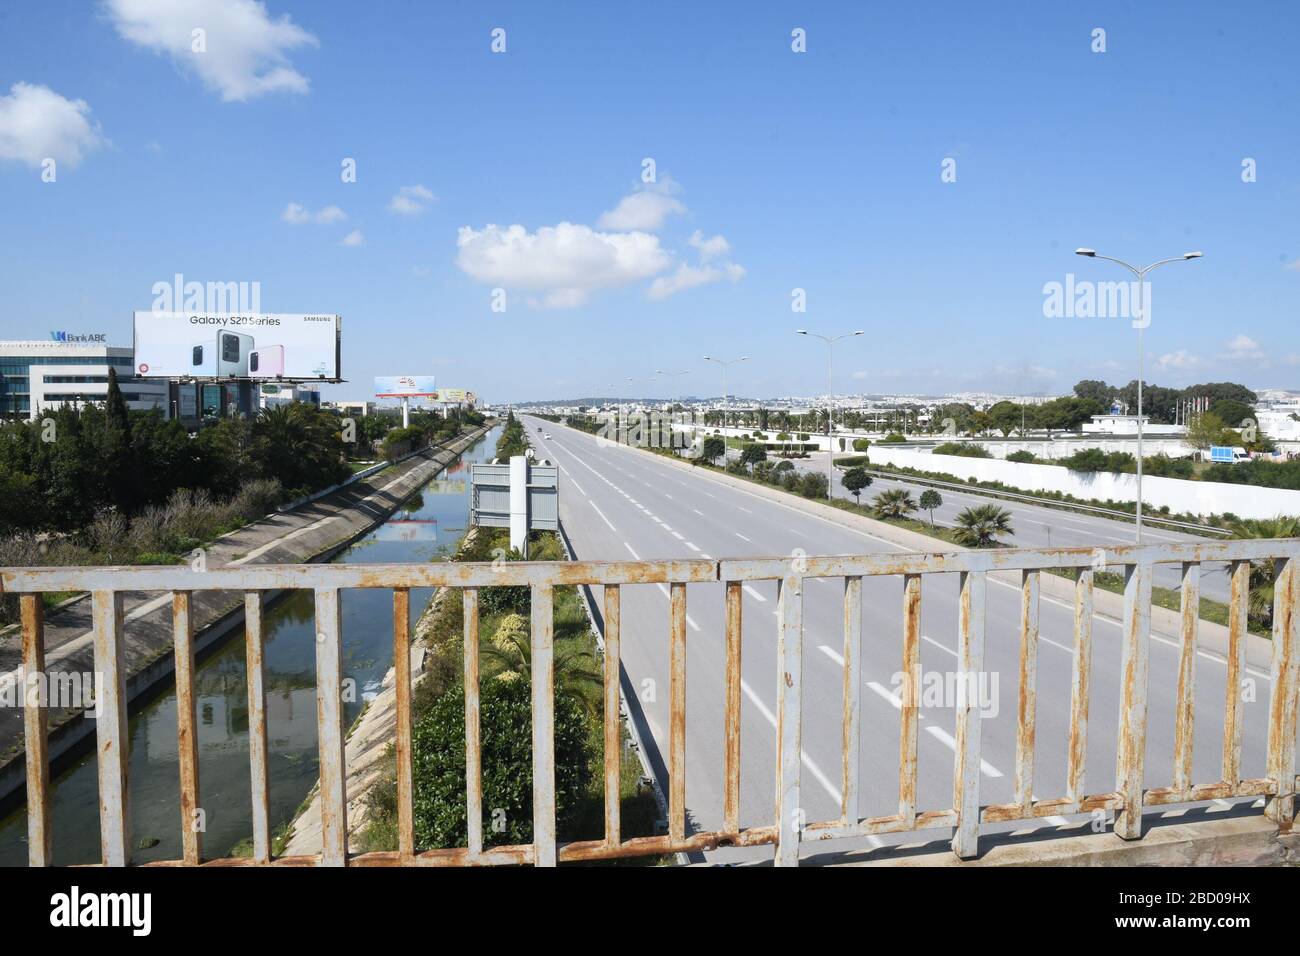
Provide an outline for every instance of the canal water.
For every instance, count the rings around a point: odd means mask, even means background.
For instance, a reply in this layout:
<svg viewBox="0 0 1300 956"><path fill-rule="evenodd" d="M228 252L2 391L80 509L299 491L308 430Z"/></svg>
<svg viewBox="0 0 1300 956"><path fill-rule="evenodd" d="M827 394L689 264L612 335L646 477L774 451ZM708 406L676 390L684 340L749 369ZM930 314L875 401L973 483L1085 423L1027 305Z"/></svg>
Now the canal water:
<svg viewBox="0 0 1300 956"><path fill-rule="evenodd" d="M314 604L312 592L295 590L266 611L265 677L268 731L270 812L273 829L290 821L317 780L318 762L315 684ZM244 640L241 631L203 661L196 672L200 791L199 805L205 812L204 857L226 856L235 845L252 837ZM493 429L382 524L333 560L350 564L427 562L451 554L466 529L469 515L468 463L491 460L500 429ZM182 857L175 692L168 690L131 717L129 775L134 863ZM392 662L392 598L389 590L347 589L342 596L343 676L355 683L354 699L345 703L345 724L351 724L366 701L376 695ZM52 797L54 863L62 865L100 861L96 759L93 749L55 778ZM27 865L26 812L21 808L0 821L0 866ZM411 589L412 627L432 594L432 589Z"/></svg>

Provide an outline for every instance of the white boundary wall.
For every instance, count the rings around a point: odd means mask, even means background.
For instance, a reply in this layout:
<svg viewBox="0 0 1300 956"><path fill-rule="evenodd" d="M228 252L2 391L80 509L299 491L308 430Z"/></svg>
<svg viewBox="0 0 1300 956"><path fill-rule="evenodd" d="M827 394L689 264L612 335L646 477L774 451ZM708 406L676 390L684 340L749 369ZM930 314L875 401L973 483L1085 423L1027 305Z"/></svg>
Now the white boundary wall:
<svg viewBox="0 0 1300 956"><path fill-rule="evenodd" d="M1028 491L1055 491L1086 499L1136 501L1136 476L1131 474L1073 472L1063 466L1014 462L927 453L912 449L873 444L867 453L872 464L888 464L950 474L965 480L972 477L982 481L996 481ZM1144 476L1143 489L1145 509L1154 510L1166 505L1175 513L1187 513L1205 516L1230 512L1242 518L1270 518L1280 515L1300 515L1300 491L1149 476Z"/></svg>

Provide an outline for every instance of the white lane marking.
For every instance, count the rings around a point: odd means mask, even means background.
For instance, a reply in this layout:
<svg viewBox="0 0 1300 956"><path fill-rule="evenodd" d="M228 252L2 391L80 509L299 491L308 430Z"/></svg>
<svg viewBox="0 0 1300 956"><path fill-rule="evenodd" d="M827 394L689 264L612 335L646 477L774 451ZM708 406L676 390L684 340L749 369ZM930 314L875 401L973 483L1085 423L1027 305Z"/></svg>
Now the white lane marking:
<svg viewBox="0 0 1300 956"><path fill-rule="evenodd" d="M691 510L696 514L702 517L706 516L705 515L697 509L692 508L694 509Z"/></svg>
<svg viewBox="0 0 1300 956"><path fill-rule="evenodd" d="M901 699L896 692L891 691L875 681L867 681L868 688L883 698L896 709L901 711ZM920 715L923 720L924 716Z"/></svg>
<svg viewBox="0 0 1300 956"><path fill-rule="evenodd" d="M661 591L665 596L670 596L670 592L668 588L664 583L661 582L656 585Z"/></svg>
<svg viewBox="0 0 1300 956"><path fill-rule="evenodd" d="M613 531L617 533L617 529L615 527L594 502L588 499L590 505L608 526Z"/></svg>
<svg viewBox="0 0 1300 956"><path fill-rule="evenodd" d="M631 546L631 545L624 541L624 546L632 555L635 560L640 560L639 556Z"/></svg>
<svg viewBox="0 0 1300 956"><path fill-rule="evenodd" d="M693 543L689 541L686 542L687 547L696 552L701 552L701 549Z"/></svg>
<svg viewBox="0 0 1300 956"><path fill-rule="evenodd" d="M585 496L587 496L586 492L576 480L570 477L570 481L579 492Z"/></svg>
<svg viewBox="0 0 1300 956"><path fill-rule="evenodd" d="M742 540L747 542L752 543L750 539L743 535L738 532L734 532L736 536Z"/></svg>
<svg viewBox="0 0 1300 956"><path fill-rule="evenodd" d="M672 535L679 540L685 540L683 535L680 533L675 531L671 531Z"/></svg>
<svg viewBox="0 0 1300 956"><path fill-rule="evenodd" d="M697 632L701 630L700 626L693 620L689 614L686 617L687 622L690 627Z"/></svg>
<svg viewBox="0 0 1300 956"><path fill-rule="evenodd" d="M842 656L827 645L819 645L819 649L840 667L844 666L844 659Z"/></svg>
<svg viewBox="0 0 1300 956"><path fill-rule="evenodd" d="M709 560L713 560L712 556L705 552L700 552L702 558Z"/></svg>
<svg viewBox="0 0 1300 956"><path fill-rule="evenodd" d="M831 797L836 805L840 805L842 798L841 792L826 776L814 762L806 751L801 750L801 761L812 775L822 786ZM768 708L743 678L740 685L745 694L770 724L775 728L777 724L776 717Z"/></svg>
<svg viewBox="0 0 1300 956"><path fill-rule="evenodd" d="M960 658L959 652L952 650L944 645L926 636L922 635L922 640L927 642L956 657Z"/></svg>
<svg viewBox="0 0 1300 956"><path fill-rule="evenodd" d="M936 725L932 724L926 727L926 731L939 740L955 753L956 749L956 741L951 735ZM981 772L986 776L994 779L1003 777L1002 773L986 761L981 760Z"/></svg>
<svg viewBox="0 0 1300 956"><path fill-rule="evenodd" d="M737 505L736 507L741 511L747 514L752 514L752 512L742 506Z"/></svg>
<svg viewBox="0 0 1300 956"><path fill-rule="evenodd" d="M752 597L761 603L765 603L767 599L750 585L746 584L743 586L743 590Z"/></svg>

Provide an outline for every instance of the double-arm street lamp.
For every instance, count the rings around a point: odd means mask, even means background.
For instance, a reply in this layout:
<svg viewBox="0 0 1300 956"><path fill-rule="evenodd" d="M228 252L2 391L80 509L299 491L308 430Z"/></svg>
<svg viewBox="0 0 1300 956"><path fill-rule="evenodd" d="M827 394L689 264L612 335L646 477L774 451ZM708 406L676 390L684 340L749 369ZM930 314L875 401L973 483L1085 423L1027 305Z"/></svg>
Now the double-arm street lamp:
<svg viewBox="0 0 1300 956"><path fill-rule="evenodd" d="M863 335L865 330L857 330L833 336L829 336L803 329L797 329L796 334L819 338L828 344L828 381L827 406L828 466L827 470L828 484L828 498L833 498L834 474L833 459L834 455L832 421L832 398L833 394L832 375L833 346L835 342L843 338Z"/></svg>
<svg viewBox="0 0 1300 956"><path fill-rule="evenodd" d="M1143 499L1142 495L1143 453L1143 329L1151 323L1145 303L1145 278L1148 273L1161 266L1173 262L1193 260L1202 257L1201 251L1187 252L1181 256L1163 259L1142 267L1112 257L1100 255L1090 248L1079 248L1074 251L1081 256L1111 261L1130 271L1137 279L1137 314L1132 324L1138 331L1137 425L1138 425L1136 474L1137 482L1136 518L1136 543L1140 545L1142 541Z"/></svg>
<svg viewBox="0 0 1300 956"><path fill-rule="evenodd" d="M680 402L680 389L677 385L677 378L682 375L689 374L691 370L682 370L678 371L664 370L656 370L656 374L668 377L673 387L674 397L674 402Z"/></svg>
<svg viewBox="0 0 1300 956"><path fill-rule="evenodd" d="M727 399L726 368L731 365L747 361L749 356L743 356L735 359L725 360L707 355L702 357L708 361L714 362L720 365L722 370L723 398L723 407L724 419L723 423L724 437L727 424L726 412L727 410Z"/></svg>

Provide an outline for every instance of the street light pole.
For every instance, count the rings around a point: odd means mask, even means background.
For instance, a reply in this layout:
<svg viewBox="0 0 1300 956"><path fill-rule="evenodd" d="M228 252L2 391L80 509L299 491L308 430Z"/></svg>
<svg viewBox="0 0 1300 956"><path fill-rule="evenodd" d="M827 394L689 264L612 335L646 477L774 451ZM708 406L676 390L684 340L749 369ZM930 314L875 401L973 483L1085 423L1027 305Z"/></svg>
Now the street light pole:
<svg viewBox="0 0 1300 956"><path fill-rule="evenodd" d="M743 356L735 359L725 360L705 355L703 359L714 362L720 365L722 370L723 398L723 409L724 419L723 424L724 442L725 440L725 430L727 426L727 399L726 368L731 365L747 361L749 356Z"/></svg>
<svg viewBox="0 0 1300 956"><path fill-rule="evenodd" d="M827 379L828 383L827 408L828 464L827 468L828 486L828 499L833 498L834 475L833 456L834 458L832 418L832 397L833 393L832 378L833 346L836 341L843 338L863 335L865 330L857 330L833 336L829 336L803 329L797 329L796 334L815 337L820 339L828 344L828 356Z"/></svg>
<svg viewBox="0 0 1300 956"><path fill-rule="evenodd" d="M1137 279L1138 317L1131 323L1138 331L1138 366L1137 417L1138 433L1136 471L1137 484L1136 517L1136 544L1142 544L1143 497L1142 492L1143 466L1143 384L1144 362L1143 331L1150 323L1145 304L1145 277L1151 271L1170 262L1187 261L1203 257L1200 251L1187 252L1181 256L1162 259L1141 268L1116 258L1100 255L1090 248L1075 249L1077 255L1111 261L1130 271Z"/></svg>

